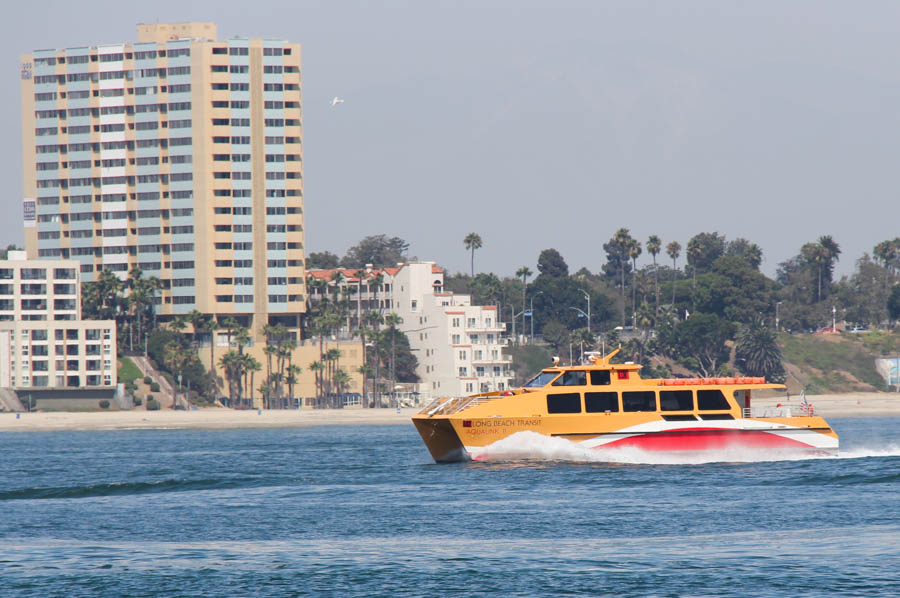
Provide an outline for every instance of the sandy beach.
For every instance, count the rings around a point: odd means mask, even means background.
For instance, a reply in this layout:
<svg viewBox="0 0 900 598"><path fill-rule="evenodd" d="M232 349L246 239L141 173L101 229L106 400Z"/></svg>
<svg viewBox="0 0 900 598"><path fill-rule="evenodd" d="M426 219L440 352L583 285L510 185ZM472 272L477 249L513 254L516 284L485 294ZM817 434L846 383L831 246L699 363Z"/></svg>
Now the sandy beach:
<svg viewBox="0 0 900 598"><path fill-rule="evenodd" d="M206 408L189 411L152 411L68 412L0 413L0 431L92 430L189 428L204 429L295 427L340 425L411 425L410 418L417 409L372 409L324 410L234 410L219 408ZM892 393L858 393L838 395L812 395L806 398L815 408L816 414L825 417L900 417L900 395ZM800 396L793 396L788 400L781 398L754 399L754 406L774 406L778 404L800 407Z"/></svg>

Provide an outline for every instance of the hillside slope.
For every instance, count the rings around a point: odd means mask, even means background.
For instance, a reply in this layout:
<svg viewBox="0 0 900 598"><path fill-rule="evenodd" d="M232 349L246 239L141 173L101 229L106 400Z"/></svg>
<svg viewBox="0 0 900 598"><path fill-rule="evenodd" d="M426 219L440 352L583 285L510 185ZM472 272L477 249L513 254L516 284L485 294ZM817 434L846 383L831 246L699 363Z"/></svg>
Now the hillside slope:
<svg viewBox="0 0 900 598"><path fill-rule="evenodd" d="M785 369L788 373L787 383L791 394L804 390L809 394L878 391L885 391L885 380L877 373L875 359L897 356L900 352L900 335L875 331L861 334L815 335L799 335L781 334L778 339L782 346Z"/></svg>

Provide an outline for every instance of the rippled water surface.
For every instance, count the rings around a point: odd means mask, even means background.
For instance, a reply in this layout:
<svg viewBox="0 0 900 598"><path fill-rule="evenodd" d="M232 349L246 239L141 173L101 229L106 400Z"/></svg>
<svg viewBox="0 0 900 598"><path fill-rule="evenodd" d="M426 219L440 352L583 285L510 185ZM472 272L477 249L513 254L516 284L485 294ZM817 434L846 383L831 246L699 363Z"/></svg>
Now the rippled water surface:
<svg viewBox="0 0 900 598"><path fill-rule="evenodd" d="M412 426L209 431L189 430L17 433L0 434L0 596L472 596L614 595L619 596L898 596L900 587L900 418L831 420L843 443L840 457L804 458L774 453L753 457L737 454L696 457L664 457L638 452L594 453L527 435L507 445L500 461L435 466Z"/></svg>

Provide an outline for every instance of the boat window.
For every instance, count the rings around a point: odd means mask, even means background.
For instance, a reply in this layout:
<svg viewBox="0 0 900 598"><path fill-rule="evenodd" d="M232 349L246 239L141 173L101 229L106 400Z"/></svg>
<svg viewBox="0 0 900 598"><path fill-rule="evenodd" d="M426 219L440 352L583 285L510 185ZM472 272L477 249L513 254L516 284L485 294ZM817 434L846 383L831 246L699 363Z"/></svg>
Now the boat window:
<svg viewBox="0 0 900 598"><path fill-rule="evenodd" d="M631 392L623 392L622 395L624 412L640 412L657 411L655 391L633 391Z"/></svg>
<svg viewBox="0 0 900 598"><path fill-rule="evenodd" d="M663 420L668 421L696 421L697 417L692 414L664 414L662 416Z"/></svg>
<svg viewBox="0 0 900 598"><path fill-rule="evenodd" d="M723 393L717 389L712 390L697 390L698 406L699 410L725 410L732 409Z"/></svg>
<svg viewBox="0 0 900 598"><path fill-rule="evenodd" d="M691 411L694 409L693 402L693 392L690 390L673 390L671 391L660 391L660 407L662 411Z"/></svg>
<svg viewBox="0 0 900 598"><path fill-rule="evenodd" d="M732 420L735 418L731 414L723 413L715 413L711 414L701 414L700 417L703 420Z"/></svg>
<svg viewBox="0 0 900 598"><path fill-rule="evenodd" d="M595 370L590 372L591 385L610 385L610 372L607 370Z"/></svg>
<svg viewBox="0 0 900 598"><path fill-rule="evenodd" d="M589 413L615 412L619 412L618 396L616 392L587 392L584 394L585 404L585 411Z"/></svg>
<svg viewBox="0 0 900 598"><path fill-rule="evenodd" d="M557 394L547 394L547 410L549 414L560 413L581 413L581 401L579 393L561 393Z"/></svg>
<svg viewBox="0 0 900 598"><path fill-rule="evenodd" d="M565 371L563 375L552 383L553 386L582 386L586 385L586 371Z"/></svg>
<svg viewBox="0 0 900 598"><path fill-rule="evenodd" d="M546 385L556 377L559 375L559 372L551 371L542 371L529 381L525 383L523 387L542 387Z"/></svg>

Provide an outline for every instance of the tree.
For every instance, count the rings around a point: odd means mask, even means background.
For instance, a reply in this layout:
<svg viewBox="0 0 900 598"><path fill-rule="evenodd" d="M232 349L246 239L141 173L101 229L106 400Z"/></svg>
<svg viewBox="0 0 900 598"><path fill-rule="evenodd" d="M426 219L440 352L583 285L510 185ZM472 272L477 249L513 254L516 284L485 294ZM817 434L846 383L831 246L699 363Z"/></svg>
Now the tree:
<svg viewBox="0 0 900 598"><path fill-rule="evenodd" d="M630 249L632 238L627 228L621 228L616 231L614 235L603 247L607 257L607 262L602 268L609 274L618 274L619 281L621 313L621 323L623 327L626 324L625 313L625 275L627 270L632 267L629 263L630 257Z"/></svg>
<svg viewBox="0 0 900 598"><path fill-rule="evenodd" d="M234 406L237 399L242 396L241 380L245 364L240 354L234 350L230 350L222 356L219 362L219 366L223 368L229 389L229 401L230 405Z"/></svg>
<svg viewBox="0 0 900 598"><path fill-rule="evenodd" d="M697 271L702 273L711 269L714 262L725 253L725 237L715 232L711 233L700 233L696 235L689 240L687 248L688 262L691 267Z"/></svg>
<svg viewBox="0 0 900 598"><path fill-rule="evenodd" d="M220 327L214 315L209 315L202 324L204 330L210 333L210 382L209 386L210 396L210 401L214 401L218 386L218 378L216 372L215 350L216 338L216 332Z"/></svg>
<svg viewBox="0 0 900 598"><path fill-rule="evenodd" d="M480 273L471 280L470 289L474 304L485 305L498 305L503 297L503 288L502 283L498 277L492 273Z"/></svg>
<svg viewBox="0 0 900 598"><path fill-rule="evenodd" d="M631 239L628 246L628 254L633 263L632 274L632 327L636 326L635 318L636 310L636 278L637 272L636 261L642 252L641 243L635 239Z"/></svg>
<svg viewBox="0 0 900 598"><path fill-rule="evenodd" d="M328 251L324 251L320 252L311 252L306 255L306 270L317 269L329 269L338 268L341 259L336 255Z"/></svg>
<svg viewBox="0 0 900 598"><path fill-rule="evenodd" d="M544 325L542 334L545 341L551 345L557 353L561 352L564 347L568 346L571 337L568 328L560 322L556 320L551 320Z"/></svg>
<svg viewBox="0 0 900 598"><path fill-rule="evenodd" d="M887 303L887 307L890 318L895 321L900 319L900 284L896 284L891 288L891 292Z"/></svg>
<svg viewBox="0 0 900 598"><path fill-rule="evenodd" d="M254 398L253 391L254 393L254 383L255 373L261 371L263 365L256 359L249 355L245 355L246 360L245 363L245 369L250 373L250 383L249 387L250 393L250 401L252 406Z"/></svg>
<svg viewBox="0 0 900 598"><path fill-rule="evenodd" d="M686 361L705 377L713 376L717 371L720 364L728 360L728 352L725 342L733 333L733 324L713 314L695 313L677 325L674 330L674 345L680 357L690 358Z"/></svg>
<svg viewBox="0 0 900 598"><path fill-rule="evenodd" d="M475 251L483 246L481 236L474 232L472 232L465 236L464 241L465 249L471 251L471 276L474 276L474 255Z"/></svg>
<svg viewBox="0 0 900 598"><path fill-rule="evenodd" d="M698 272L704 272L710 269L715 261L724 253L725 245L725 237L715 233L699 233L690 239L687 246L687 261L691 269L692 283L692 311L696 311L696 279Z"/></svg>
<svg viewBox="0 0 900 598"><path fill-rule="evenodd" d="M403 318L397 314L392 312L386 316L384 320L390 334L391 346L390 368L391 388L391 393L393 393L393 388L396 383L395 373L396 375L395 365L396 355L395 348L396 350L397 326L403 323Z"/></svg>
<svg viewBox="0 0 900 598"><path fill-rule="evenodd" d="M164 363L168 369L176 374L176 378L178 382L179 391L181 388L184 370L190 361L195 358L194 354L177 342L174 341L169 343L165 346ZM175 397L173 397L173 408L175 404Z"/></svg>
<svg viewBox="0 0 900 598"><path fill-rule="evenodd" d="M668 256L673 260L672 285L672 305L675 305L675 277L677 270L677 260L680 255L681 245L676 241L672 241L667 245L666 249Z"/></svg>
<svg viewBox="0 0 900 598"><path fill-rule="evenodd" d="M654 279L655 287L656 305L654 314L658 314L659 308L659 287L658 272L656 260L656 256L660 253L662 245L661 239L656 235L651 235L647 241L647 251L651 254L653 262Z"/></svg>
<svg viewBox="0 0 900 598"><path fill-rule="evenodd" d="M21 251L22 249L17 247L13 244L8 244L5 249L0 249L0 260L7 260L9 251Z"/></svg>
<svg viewBox="0 0 900 598"><path fill-rule="evenodd" d="M850 322L878 326L885 324L891 319L887 309L891 290L886 284L892 283L894 277L884 265L870 258L868 254L864 254L856 263L856 271L848 278L846 277L834 286L833 294L836 298L836 303L844 308L844 319Z"/></svg>
<svg viewBox="0 0 900 598"><path fill-rule="evenodd" d="M711 271L699 276L694 294L697 310L706 313L713 313L729 321L748 323L763 315L774 315L775 295L775 284L753 267L741 256L721 256L714 264Z"/></svg>
<svg viewBox="0 0 900 598"><path fill-rule="evenodd" d="M299 379L299 375L303 372L301 367L292 364L288 366L287 371L286 384L288 385L289 393L289 399L292 405L293 404L294 398L294 387L297 383Z"/></svg>
<svg viewBox="0 0 900 598"><path fill-rule="evenodd" d="M739 368L745 373L751 376L764 376L771 382L783 383L785 379L785 372L783 367L781 350L778 344L775 331L761 318L756 318L749 323L743 326L737 335L736 342L735 361Z"/></svg>
<svg viewBox="0 0 900 598"><path fill-rule="evenodd" d="M537 268L541 276L553 278L561 278L569 276L568 266L559 251L553 248L549 248L541 251L538 258L537 264Z"/></svg>
<svg viewBox="0 0 900 598"><path fill-rule="evenodd" d="M743 238L738 238L727 243L724 255L729 256L735 256L743 258L753 269L759 269L762 261L762 250L758 245Z"/></svg>
<svg viewBox="0 0 900 598"><path fill-rule="evenodd" d="M393 266L400 262L408 261L406 255L410 244L398 237L388 237L383 234L364 237L357 245L350 248L345 256L341 261L341 265L346 268L364 268L368 263L377 268L382 268L386 266Z"/></svg>
<svg viewBox="0 0 900 598"><path fill-rule="evenodd" d="M129 324L129 338L133 344L136 339L138 346L144 345L148 337L148 331L144 322L153 317L154 298L161 286L160 280L155 277L144 278L140 268L135 267L130 270L126 285L128 289L127 305L134 321Z"/></svg>

